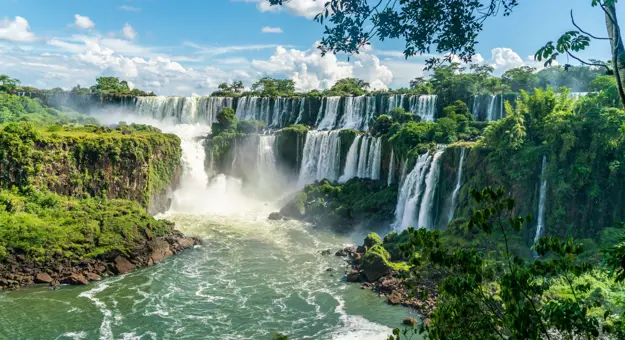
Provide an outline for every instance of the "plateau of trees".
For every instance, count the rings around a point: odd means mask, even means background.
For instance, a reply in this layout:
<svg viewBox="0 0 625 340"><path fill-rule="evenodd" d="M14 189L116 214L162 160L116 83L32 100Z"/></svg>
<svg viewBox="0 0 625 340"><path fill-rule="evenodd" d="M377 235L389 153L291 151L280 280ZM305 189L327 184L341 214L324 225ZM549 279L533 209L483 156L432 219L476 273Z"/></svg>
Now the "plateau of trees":
<svg viewBox="0 0 625 340"><path fill-rule="evenodd" d="M77 94L88 95L92 94L107 95L132 96L155 96L153 92L148 93L136 88L131 89L129 84L126 80L121 80L117 77L98 77L96 80L96 84L90 87L84 87L79 84L73 87L69 92ZM7 75L0 75L0 91L4 92L13 93L21 92L38 94L41 93L59 93L66 92L65 90L59 87L47 90L44 90L28 86L20 86L21 82L19 79L12 78Z"/></svg>

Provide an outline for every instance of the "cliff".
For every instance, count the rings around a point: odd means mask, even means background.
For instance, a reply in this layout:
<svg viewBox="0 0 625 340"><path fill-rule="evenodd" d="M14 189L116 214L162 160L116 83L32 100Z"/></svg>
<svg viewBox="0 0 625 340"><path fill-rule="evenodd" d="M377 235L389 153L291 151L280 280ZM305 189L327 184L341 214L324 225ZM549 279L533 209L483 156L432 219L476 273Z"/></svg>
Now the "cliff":
<svg viewBox="0 0 625 340"><path fill-rule="evenodd" d="M177 136L163 133L153 128L138 126L127 126L114 130L103 127L88 126L79 128L54 126L47 128L38 128L26 123L6 125L0 133L0 187L4 188L33 186L39 188L45 188L62 195L80 198L85 197L105 197L109 199L126 199L138 202L152 213L164 211L168 208L167 194L177 183L180 172L181 143Z"/></svg>

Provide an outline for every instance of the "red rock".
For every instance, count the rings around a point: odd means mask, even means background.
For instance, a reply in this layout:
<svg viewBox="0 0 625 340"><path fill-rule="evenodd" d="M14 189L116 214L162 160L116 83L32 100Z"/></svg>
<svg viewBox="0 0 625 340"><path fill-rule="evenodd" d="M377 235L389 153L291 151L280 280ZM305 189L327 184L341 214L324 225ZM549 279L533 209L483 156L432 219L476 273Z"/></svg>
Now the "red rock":
<svg viewBox="0 0 625 340"><path fill-rule="evenodd" d="M178 243L180 247L180 249L185 249L193 247L196 243L194 239L192 238L182 238L178 240Z"/></svg>
<svg viewBox="0 0 625 340"><path fill-rule="evenodd" d="M170 247L168 242L164 240L155 240L147 242L152 251L150 255L150 259L156 264L162 262L166 258L173 255L173 253Z"/></svg>
<svg viewBox="0 0 625 340"><path fill-rule="evenodd" d="M54 281L52 277L49 274L45 273L38 273L35 277L35 282L38 283L42 283L49 284L53 282Z"/></svg>
<svg viewBox="0 0 625 340"><path fill-rule="evenodd" d="M65 280L65 281L73 285L87 285L88 283L88 281L84 275L76 273L75 273Z"/></svg>
<svg viewBox="0 0 625 340"><path fill-rule="evenodd" d="M135 268L135 265L130 262L129 260L124 257L120 256L119 256L115 258L113 265L113 269L115 273L119 275L128 273L130 271Z"/></svg>
<svg viewBox="0 0 625 340"><path fill-rule="evenodd" d="M398 305L402 303L403 299L400 293L396 291L394 291L388 298L388 302L393 305Z"/></svg>
<svg viewBox="0 0 625 340"><path fill-rule="evenodd" d="M101 280L101 277L98 275L94 273L88 272L86 275L87 279L90 281L97 281Z"/></svg>

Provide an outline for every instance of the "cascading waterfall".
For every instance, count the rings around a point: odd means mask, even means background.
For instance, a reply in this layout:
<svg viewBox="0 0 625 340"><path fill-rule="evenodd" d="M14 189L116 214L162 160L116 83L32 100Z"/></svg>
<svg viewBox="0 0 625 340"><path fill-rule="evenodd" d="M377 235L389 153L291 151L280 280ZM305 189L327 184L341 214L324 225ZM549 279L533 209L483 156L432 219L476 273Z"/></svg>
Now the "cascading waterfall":
<svg viewBox="0 0 625 340"><path fill-rule="evenodd" d="M400 189L395 212L395 220L394 227L396 231L400 232L411 226L415 227L416 217L416 210L422 190L422 185L424 181L424 177L432 160L431 154L426 153L419 156L414 168L406 177Z"/></svg>
<svg viewBox="0 0 625 340"><path fill-rule="evenodd" d="M365 108L363 129L364 131L368 131L370 129L370 125L373 121L376 116L376 100L375 96L367 96L366 99L366 103Z"/></svg>
<svg viewBox="0 0 625 340"><path fill-rule="evenodd" d="M492 95L488 106L489 109L488 110L487 120L490 121L496 120L495 119L496 115L495 110L496 106L495 104L497 97L496 95Z"/></svg>
<svg viewBox="0 0 625 340"><path fill-rule="evenodd" d="M225 107L233 107L234 103L233 98L219 97L175 97L152 96L148 97L136 97L134 110L137 115L150 117L162 121L171 121L175 123L187 123L185 124L199 123L209 125L216 121L217 114Z"/></svg>
<svg viewBox="0 0 625 340"><path fill-rule="evenodd" d="M305 110L305 102L306 98L305 97L301 97L299 101L299 110L298 115L295 121L295 125L296 124L300 123L304 114Z"/></svg>
<svg viewBox="0 0 625 340"><path fill-rule="evenodd" d="M256 183L257 188L260 189L262 194L274 194L280 182L280 175L274 151L276 136L274 135L263 135L259 137L257 164L258 179Z"/></svg>
<svg viewBox="0 0 625 340"><path fill-rule="evenodd" d="M402 186L406 178L407 174L407 159L404 159L401 163L400 174L400 178L399 185Z"/></svg>
<svg viewBox="0 0 625 340"><path fill-rule="evenodd" d="M369 154L368 152L370 144L371 136L365 136L362 140L359 155L357 173L357 177L362 178L366 177L368 172L367 169L367 158Z"/></svg>
<svg viewBox="0 0 625 340"><path fill-rule="evenodd" d="M338 181L343 183L356 176L358 168L358 157L359 159L358 149L363 135L357 135L351 145L348 151L344 170L342 175Z"/></svg>
<svg viewBox="0 0 625 340"><path fill-rule="evenodd" d="M389 164L388 170L389 169L387 180L387 186L390 186L393 182L394 164L395 161L394 156L394 150L391 150L391 154Z"/></svg>
<svg viewBox="0 0 625 340"><path fill-rule="evenodd" d="M340 140L339 131L336 130L332 131L311 131L307 134L304 148L301 168L298 183L300 187L318 180L326 179L333 181L338 180L340 169Z"/></svg>
<svg viewBox="0 0 625 340"><path fill-rule="evenodd" d="M360 96L354 97L350 96L345 98L345 102L344 106L345 108L344 113L339 126L346 129L361 129L363 120L367 114L364 112L366 104L367 96Z"/></svg>
<svg viewBox="0 0 625 340"><path fill-rule="evenodd" d="M320 113L319 117L323 117L322 118L317 127L318 130L333 130L337 122L337 118L340 104L341 97L335 96L337 97L324 97L324 104L320 108Z"/></svg>
<svg viewBox="0 0 625 340"><path fill-rule="evenodd" d="M437 95L423 95L419 96L411 96L409 103L409 112L410 112L421 117L422 120L427 121L434 121L436 112L437 104Z"/></svg>
<svg viewBox="0 0 625 340"><path fill-rule="evenodd" d="M455 210L459 193L461 188L462 182L463 164L465 156L465 148L462 148L461 151L459 164L457 170L457 178L455 187L452 196L450 204L450 209L448 214L447 223L448 225L453 219Z"/></svg>
<svg viewBox="0 0 625 340"><path fill-rule="evenodd" d="M411 226L417 228L432 228L434 221L434 203L435 193L440 175L440 159L445 149L439 149L433 154L427 153L419 156L413 170L409 173L401 186L396 207L394 227L396 231L400 232Z"/></svg>
<svg viewBox="0 0 625 340"><path fill-rule="evenodd" d="M381 164L382 158L382 141L381 137L376 137L378 138L373 138L372 145L371 144L368 160L369 178L376 180L380 179Z"/></svg>
<svg viewBox="0 0 625 340"><path fill-rule="evenodd" d="M433 227L435 222L435 216L433 216L434 208L435 191L438 185L440 174L440 161L444 150L439 150L434 154L431 166L426 179L425 191L422 199L421 200L421 205L419 211L418 226L419 228L423 227L429 229Z"/></svg>
<svg viewBox="0 0 625 340"><path fill-rule="evenodd" d="M542 162L541 175L540 187L538 212L537 225L535 237L534 242L537 242L539 238L543 235L544 231L545 209L547 189L546 173L547 163L547 157L543 156Z"/></svg>

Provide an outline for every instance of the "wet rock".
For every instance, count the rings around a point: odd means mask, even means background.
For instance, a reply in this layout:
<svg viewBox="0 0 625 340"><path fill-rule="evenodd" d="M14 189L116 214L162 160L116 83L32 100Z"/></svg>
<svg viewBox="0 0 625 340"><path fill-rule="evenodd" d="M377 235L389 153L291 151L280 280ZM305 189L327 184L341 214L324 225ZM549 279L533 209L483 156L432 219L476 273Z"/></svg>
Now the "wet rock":
<svg viewBox="0 0 625 340"><path fill-rule="evenodd" d="M403 323L404 325L413 327L416 326L418 321L414 318L406 317L405 319L404 317Z"/></svg>
<svg viewBox="0 0 625 340"><path fill-rule="evenodd" d="M321 255L324 256L326 256L331 255L331 251L332 250L329 249L321 251Z"/></svg>
<svg viewBox="0 0 625 340"><path fill-rule="evenodd" d="M343 249L338 250L335 254L335 256L343 257L352 256L356 253L356 248L351 246Z"/></svg>
<svg viewBox="0 0 625 340"><path fill-rule="evenodd" d="M398 305L402 304L403 300L403 298L401 294L399 292L395 291L389 296L388 297L388 303L394 305Z"/></svg>
<svg viewBox="0 0 625 340"><path fill-rule="evenodd" d="M273 220L277 221L278 220L282 220L283 218L282 214L279 212L273 212L269 214L268 218L269 220Z"/></svg>
<svg viewBox="0 0 625 340"><path fill-rule="evenodd" d="M130 271L135 268L135 265L130 262L129 260L124 257L120 256L118 256L114 259L113 264L113 268L112 268L115 273L119 275L128 273Z"/></svg>
<svg viewBox="0 0 625 340"><path fill-rule="evenodd" d="M156 240L150 241L149 240L148 245L151 250L151 253L149 257L152 261L156 264L161 262L168 257L173 255L173 253L168 242L161 239Z"/></svg>
<svg viewBox="0 0 625 340"><path fill-rule="evenodd" d="M97 274L89 272L89 273L86 274L87 279L90 281L97 281L101 280L101 277Z"/></svg>
<svg viewBox="0 0 625 340"><path fill-rule="evenodd" d="M349 272L346 277L348 282L358 282L360 277L360 272L355 270L353 270Z"/></svg>
<svg viewBox="0 0 625 340"><path fill-rule="evenodd" d="M49 274L45 273L38 273L35 277L35 281L36 283L49 284L53 282L54 281L53 279Z"/></svg>
<svg viewBox="0 0 625 340"><path fill-rule="evenodd" d="M390 256L386 250L380 245L376 245L368 250L362 259L362 268L364 273L369 281L375 281L382 277L390 272L390 267L389 260Z"/></svg>
<svg viewBox="0 0 625 340"><path fill-rule="evenodd" d="M327 268L326 270L327 272L331 272L335 270L332 268Z"/></svg>
<svg viewBox="0 0 625 340"><path fill-rule="evenodd" d="M70 276L70 277L65 279L64 281L67 283L74 285L86 285L88 284L88 280L87 279L84 275L76 273L75 273Z"/></svg>
<svg viewBox="0 0 625 340"><path fill-rule="evenodd" d="M195 240L192 238L182 238L178 240L179 248L182 249L187 249L193 247L195 244L196 246L196 240Z"/></svg>

